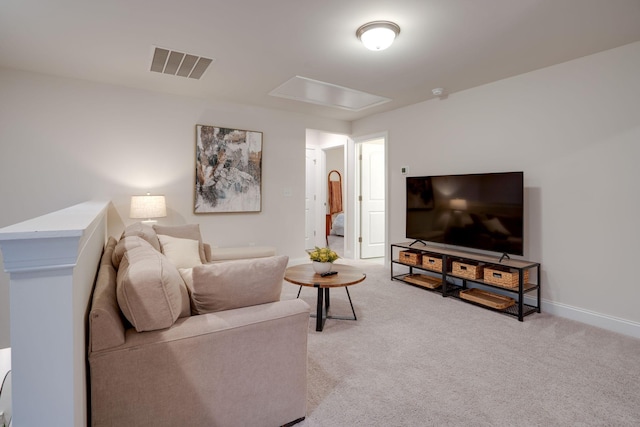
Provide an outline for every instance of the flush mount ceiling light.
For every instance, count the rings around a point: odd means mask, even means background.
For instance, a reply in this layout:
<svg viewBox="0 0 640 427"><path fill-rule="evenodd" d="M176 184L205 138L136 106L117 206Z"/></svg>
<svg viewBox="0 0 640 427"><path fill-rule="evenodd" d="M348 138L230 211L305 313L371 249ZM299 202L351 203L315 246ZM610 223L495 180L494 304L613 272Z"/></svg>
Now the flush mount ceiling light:
<svg viewBox="0 0 640 427"><path fill-rule="evenodd" d="M383 50L389 47L400 32L400 27L395 23L388 21L373 21L365 24L358 28L356 35L362 42L366 48L376 51Z"/></svg>

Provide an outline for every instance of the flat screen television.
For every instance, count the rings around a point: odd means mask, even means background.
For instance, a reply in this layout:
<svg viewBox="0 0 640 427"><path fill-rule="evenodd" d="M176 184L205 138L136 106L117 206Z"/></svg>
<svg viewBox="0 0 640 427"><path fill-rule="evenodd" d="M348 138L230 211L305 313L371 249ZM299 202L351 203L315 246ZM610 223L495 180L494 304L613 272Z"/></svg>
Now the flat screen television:
<svg viewBox="0 0 640 427"><path fill-rule="evenodd" d="M411 177L406 177L406 238L424 241L516 255L523 255L523 172L502 172L475 174Z"/></svg>

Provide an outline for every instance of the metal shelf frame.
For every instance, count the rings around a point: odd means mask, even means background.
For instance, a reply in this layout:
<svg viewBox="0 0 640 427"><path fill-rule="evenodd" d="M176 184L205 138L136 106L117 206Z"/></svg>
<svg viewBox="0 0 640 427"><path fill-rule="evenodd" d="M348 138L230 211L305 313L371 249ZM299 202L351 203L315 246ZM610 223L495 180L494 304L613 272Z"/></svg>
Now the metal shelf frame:
<svg viewBox="0 0 640 427"><path fill-rule="evenodd" d="M522 322L527 315L541 312L541 263L519 259L506 259L452 249L435 247L419 243L391 243L391 263L390 267L391 279L424 289L439 293L444 297L451 297L491 310L517 318ZM475 263L490 267L507 267L518 272L518 286L511 288L488 283L482 279L472 279L454 275L451 271L451 266L454 261L466 263ZM499 294L511 296L516 300L515 305L500 310L460 298L460 291L472 287L489 288ZM439 257L442 261L442 271L437 271L418 265L409 264L399 259L399 252L406 250L433 257ZM408 275L417 273L442 278L442 285L435 289L430 289L403 279ZM394 274L394 266L402 266L410 268L408 273ZM533 304L525 303L525 296L534 294ZM529 271L529 282L524 282L525 271ZM452 279L461 283L460 285L450 282ZM531 271L535 272L533 282Z"/></svg>

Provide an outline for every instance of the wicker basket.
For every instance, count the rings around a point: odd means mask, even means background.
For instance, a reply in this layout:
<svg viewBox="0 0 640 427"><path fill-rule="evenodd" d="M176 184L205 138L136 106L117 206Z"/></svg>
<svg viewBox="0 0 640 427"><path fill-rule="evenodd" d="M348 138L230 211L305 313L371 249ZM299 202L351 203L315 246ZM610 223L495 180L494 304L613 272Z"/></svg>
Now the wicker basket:
<svg viewBox="0 0 640 427"><path fill-rule="evenodd" d="M508 288L514 288L519 286L519 275L518 270L504 269L500 269L492 267L486 267L484 270L484 281L490 284ZM529 270L524 271L523 283L528 283L529 279Z"/></svg>
<svg viewBox="0 0 640 427"><path fill-rule="evenodd" d="M432 289L436 289L442 285L442 280L437 278L421 274L409 274L402 279L407 282L427 288Z"/></svg>
<svg viewBox="0 0 640 427"><path fill-rule="evenodd" d="M460 298L480 304L489 307L500 310L503 310L515 304L515 300L509 297L474 288L460 291Z"/></svg>
<svg viewBox="0 0 640 427"><path fill-rule="evenodd" d="M485 268L481 265L472 264L468 263L463 263L455 260L452 264L452 274L459 277L472 280L479 279L483 277L483 270Z"/></svg>
<svg viewBox="0 0 640 427"><path fill-rule="evenodd" d="M438 272L442 272L442 258L438 257L434 257L426 254L422 256L422 266L423 268Z"/></svg>
<svg viewBox="0 0 640 427"><path fill-rule="evenodd" d="M422 254L420 253L415 252L411 251L401 251L399 254L399 259L401 263L417 266L421 265L422 258Z"/></svg>

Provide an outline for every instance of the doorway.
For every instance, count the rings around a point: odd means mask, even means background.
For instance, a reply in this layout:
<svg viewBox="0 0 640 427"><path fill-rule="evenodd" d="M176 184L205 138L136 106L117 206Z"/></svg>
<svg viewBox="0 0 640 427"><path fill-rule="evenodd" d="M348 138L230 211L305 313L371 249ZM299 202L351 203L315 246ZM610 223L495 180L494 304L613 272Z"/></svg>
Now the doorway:
<svg viewBox="0 0 640 427"><path fill-rule="evenodd" d="M306 221L305 248L310 249L316 246L323 247L329 245L329 239L333 242L332 249L336 248L347 258L354 257L346 249L348 239L344 236L332 235L332 231L342 234L338 229L334 230L332 221L338 213L331 213L328 201L329 195L328 187L329 183L329 173L334 170L339 172L331 174L331 181L340 175L342 182L341 188L343 206L342 219L349 217L346 204L349 185L345 176L348 172L346 153L347 142L351 140L346 135L329 133L317 130L307 129L306 134L306 197L305 209ZM347 230L346 223L343 230Z"/></svg>
<svg viewBox="0 0 640 427"><path fill-rule="evenodd" d="M316 230L315 232L316 201L317 197L316 196L315 183L317 162L315 149L307 147L306 150L306 175L305 198L305 250L312 249L316 244L315 238Z"/></svg>
<svg viewBox="0 0 640 427"><path fill-rule="evenodd" d="M345 144L329 148L323 150L325 157L325 164L324 175L327 194L326 236L327 246L336 252L341 257L345 257L345 221L347 216L345 199L346 195L344 180L346 170L345 159Z"/></svg>
<svg viewBox="0 0 640 427"><path fill-rule="evenodd" d="M384 258L386 248L386 167L386 136L379 136L356 141L356 174L357 184L356 217L359 221L356 228L360 232L357 241L357 251L359 259Z"/></svg>
<svg viewBox="0 0 640 427"><path fill-rule="evenodd" d="M334 134L316 130L307 129L306 137L307 153L307 226L305 238L305 247L324 246L328 244L326 220L329 208L326 202L328 198L328 173L340 165L344 166L342 173L344 224L342 243L345 258L360 259L386 260L388 233L386 225L387 199L387 133L381 133L363 137L353 140L346 135ZM361 153L364 160L359 161Z"/></svg>

